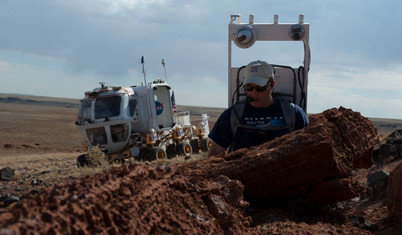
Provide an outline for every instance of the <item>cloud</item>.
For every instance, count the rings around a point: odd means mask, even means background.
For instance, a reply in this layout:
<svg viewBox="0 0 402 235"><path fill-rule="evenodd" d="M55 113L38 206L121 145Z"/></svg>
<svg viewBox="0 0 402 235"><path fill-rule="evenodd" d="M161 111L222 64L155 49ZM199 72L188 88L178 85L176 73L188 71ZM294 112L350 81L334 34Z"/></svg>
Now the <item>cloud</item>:
<svg viewBox="0 0 402 235"><path fill-rule="evenodd" d="M402 103L402 98L377 98L379 97L372 98L366 95L363 96L358 94L347 92L341 89L329 88L313 88L309 90L308 99L308 113L319 113L331 108L337 108L343 106L343 107L352 109L354 111L359 112L363 115L367 117L390 118L399 119L402 115L402 110L396 107L400 107Z"/></svg>
<svg viewBox="0 0 402 235"><path fill-rule="evenodd" d="M321 63L325 60L332 64L359 64L367 66L379 66L396 63L402 59L402 55L398 52L402 50L402 45L396 42L402 40L402 36L397 30L402 22L402 19L399 14L399 10L402 5L401 1L387 1L386 5L382 2L372 1L364 1L363 0L350 2L342 1L331 2L323 1L319 3L320 9L311 21L311 44L314 45L313 50L315 56L319 58L316 62Z"/></svg>
<svg viewBox="0 0 402 235"><path fill-rule="evenodd" d="M402 87L401 79L402 65L395 65L395 66L372 68L355 68L347 66L339 66L328 68L322 68L316 69L309 74L309 89L308 100L309 112L315 113L324 111L325 109L342 106L353 109L369 117L387 117L398 118L402 117L402 109L398 109L402 104L402 95L400 91Z"/></svg>
<svg viewBox="0 0 402 235"><path fill-rule="evenodd" d="M359 109L368 109L370 102L374 104L388 100L394 105L400 102L399 90L401 90L399 75L402 71L401 66L402 35L398 32L402 19L398 11L402 5L401 1L391 0L385 4L381 2L353 1L340 0L335 2L312 0L282 2L278 1L254 0L247 2L224 0L220 1L200 0L191 1L183 0L82 0L62 1L40 0L36 1L17 0L3 1L0 10L0 68L2 84L0 92L22 89L26 91L51 94L50 90L59 92L54 94L77 98L81 97L84 91L94 88L101 80L110 85L133 85L143 81L139 59L145 55L145 66L148 81L165 75L160 59L166 59L168 80L175 89L178 104L227 106L227 68L228 60L227 29L231 13L241 14L243 23L248 22L248 14L254 14L255 23L272 23L274 14L279 14L279 23L297 22L299 13L305 14L305 22L310 23L310 45L312 52L309 87L309 110L316 112L329 106L350 105ZM293 42L263 43L258 42L251 48L246 50L232 47L234 65L240 66L258 58L273 63L299 67L303 62L303 45ZM46 89L38 83L43 82L54 89ZM64 88L61 93L59 86Z"/></svg>
<svg viewBox="0 0 402 235"><path fill-rule="evenodd" d="M345 66L338 65L336 66L330 66L314 68L310 73L310 86L327 87L336 87L346 89L378 90L399 91L402 89L401 77L402 71L402 65L389 65L385 67L360 67L344 65Z"/></svg>

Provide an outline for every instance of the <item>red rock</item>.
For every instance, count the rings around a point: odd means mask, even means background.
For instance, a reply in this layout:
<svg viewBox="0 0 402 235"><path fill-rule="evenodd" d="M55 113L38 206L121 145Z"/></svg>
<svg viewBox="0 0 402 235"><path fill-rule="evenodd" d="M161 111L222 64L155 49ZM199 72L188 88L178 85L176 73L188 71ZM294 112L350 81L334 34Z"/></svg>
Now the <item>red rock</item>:
<svg viewBox="0 0 402 235"><path fill-rule="evenodd" d="M378 141L377 130L368 119L353 111L342 107L338 109L332 109L310 117L310 126L251 149L241 149L226 156L222 155L192 164L190 169L180 169L186 172L207 176L224 175L230 178L239 180L245 185L245 189L248 200L259 202L287 202L294 200L309 204L324 205L331 204L358 196L364 189L365 185L360 185L353 177L353 169L361 167L368 168L373 164L371 156L374 144Z"/></svg>

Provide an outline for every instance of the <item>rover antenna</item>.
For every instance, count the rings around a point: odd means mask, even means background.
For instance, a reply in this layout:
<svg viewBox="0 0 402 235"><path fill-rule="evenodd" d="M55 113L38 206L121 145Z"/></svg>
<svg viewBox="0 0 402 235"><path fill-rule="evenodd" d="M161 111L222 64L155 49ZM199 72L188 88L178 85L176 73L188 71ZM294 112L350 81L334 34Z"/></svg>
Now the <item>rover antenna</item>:
<svg viewBox="0 0 402 235"><path fill-rule="evenodd" d="M145 86L147 84L146 79L146 74L144 64L144 56L141 57L142 70L144 77Z"/></svg>
<svg viewBox="0 0 402 235"><path fill-rule="evenodd" d="M165 61L166 60L162 59L162 64L164 68L165 76L166 82L168 79L167 80L166 66Z"/></svg>

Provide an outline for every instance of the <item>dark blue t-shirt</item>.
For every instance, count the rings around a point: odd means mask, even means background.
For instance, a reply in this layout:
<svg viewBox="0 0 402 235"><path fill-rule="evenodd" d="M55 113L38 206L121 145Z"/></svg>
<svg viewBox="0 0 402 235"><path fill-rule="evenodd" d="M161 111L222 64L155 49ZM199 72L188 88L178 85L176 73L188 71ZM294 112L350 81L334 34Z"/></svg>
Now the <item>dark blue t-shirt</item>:
<svg viewBox="0 0 402 235"><path fill-rule="evenodd" d="M233 151L242 148L250 148L248 147L259 145L275 138L289 133L284 115L281 106L280 101L275 97L275 103L267 108L258 108L252 107L247 101L243 114L239 114L240 118L240 124L237 129L237 133L234 140ZM230 119L233 107L233 106L224 111L218 119L208 137L221 146L225 148L229 147L233 139ZM308 125L308 119L304 111L299 106L295 105L295 131ZM258 126L263 126L268 124L276 130L262 130L258 128L252 128Z"/></svg>

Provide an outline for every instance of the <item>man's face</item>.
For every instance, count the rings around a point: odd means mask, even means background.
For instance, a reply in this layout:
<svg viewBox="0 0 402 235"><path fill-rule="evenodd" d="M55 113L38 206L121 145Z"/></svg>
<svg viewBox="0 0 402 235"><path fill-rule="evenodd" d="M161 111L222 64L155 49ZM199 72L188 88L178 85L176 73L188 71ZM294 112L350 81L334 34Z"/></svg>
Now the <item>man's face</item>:
<svg viewBox="0 0 402 235"><path fill-rule="evenodd" d="M244 84L244 89L248 97L252 98L253 100L254 101L250 102L252 105L258 107L265 104L270 96L271 91L272 93L272 88L268 83L264 86L262 87L255 85L257 84L250 83L245 85Z"/></svg>

